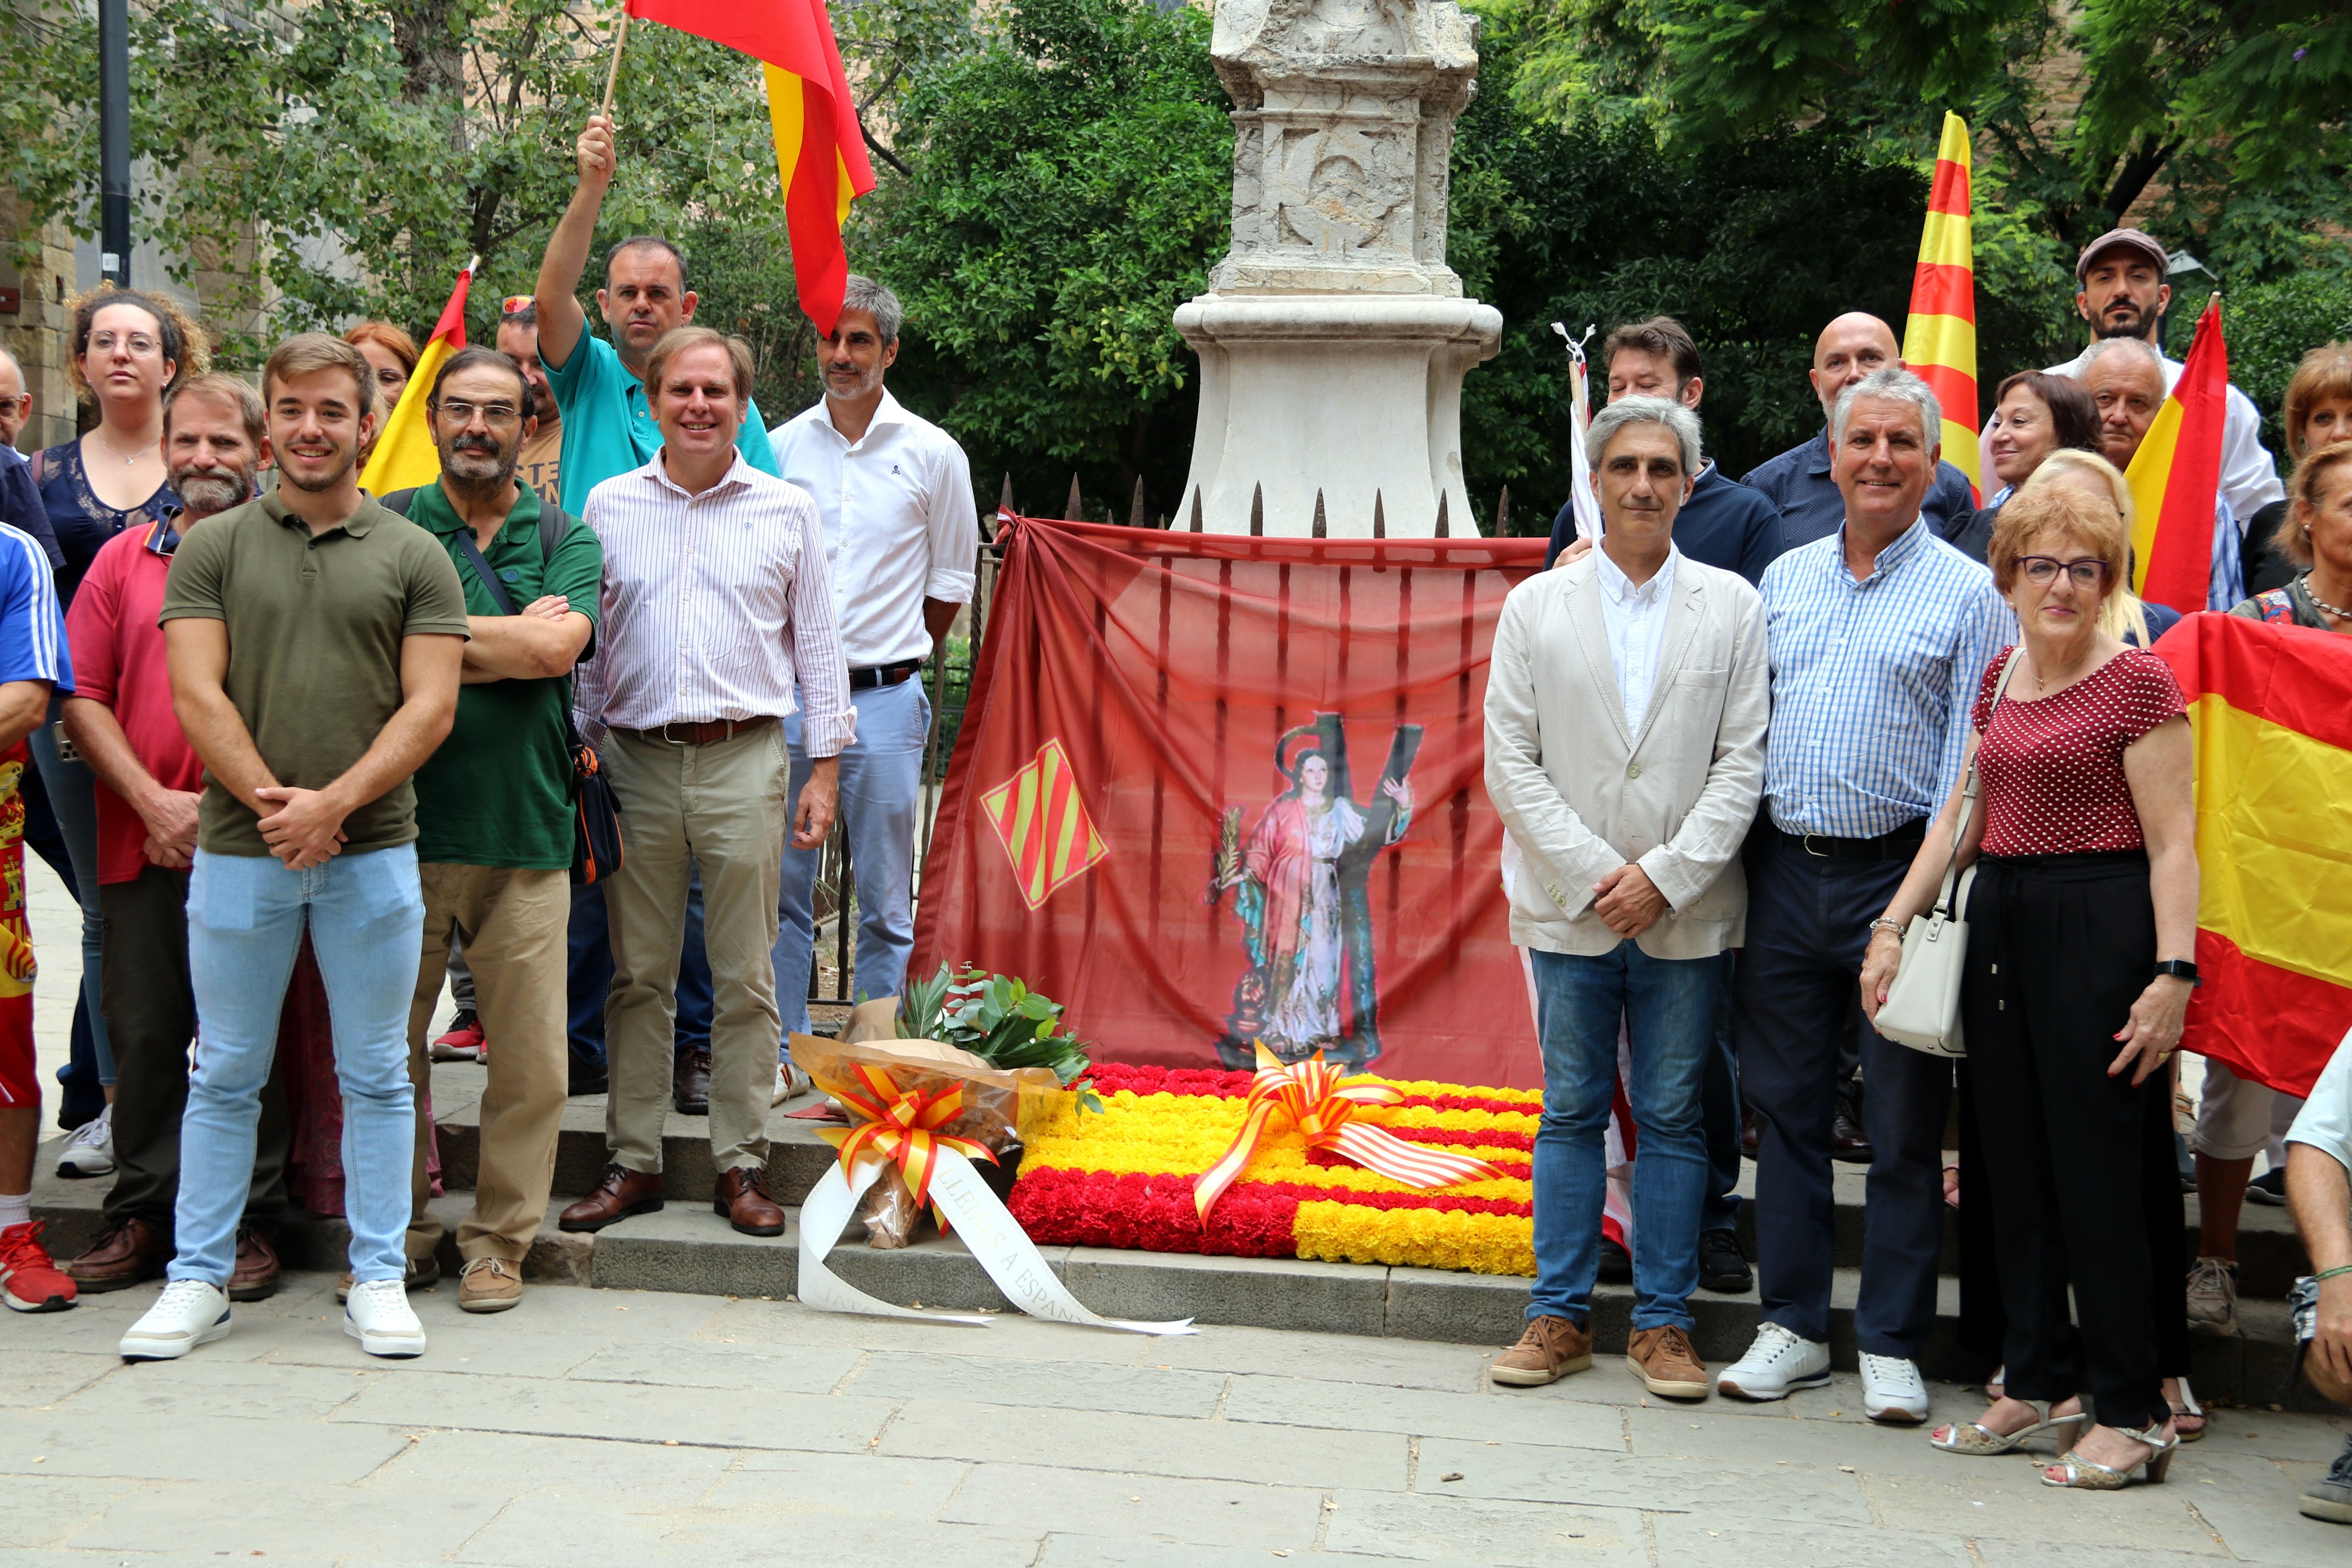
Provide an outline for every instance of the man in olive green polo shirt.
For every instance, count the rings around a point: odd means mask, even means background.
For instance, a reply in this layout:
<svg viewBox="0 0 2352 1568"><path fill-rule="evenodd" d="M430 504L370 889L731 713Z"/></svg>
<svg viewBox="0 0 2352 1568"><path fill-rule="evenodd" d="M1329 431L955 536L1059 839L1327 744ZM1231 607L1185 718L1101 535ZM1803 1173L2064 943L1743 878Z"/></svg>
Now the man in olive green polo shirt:
<svg viewBox="0 0 2352 1568"><path fill-rule="evenodd" d="M568 1080L566 977L574 827L567 731L570 670L591 646L598 606L603 549L593 531L564 517L561 538L548 539L541 499L515 478L521 450L535 427L530 384L510 358L479 346L458 352L441 367L425 405L442 475L407 498L406 515L444 544L464 587L470 630L455 724L447 740L416 774L419 869L426 912L409 1031L409 1068L421 1093L428 1082L427 1035L453 935L471 964L482 1027L498 1047L488 1055L474 1206L457 1232L465 1263L457 1303L464 1311L500 1311L520 1300L520 1264L546 1213ZM443 1229L428 1210L427 1141L421 1120L412 1170L411 1259L431 1258Z"/></svg>
<svg viewBox="0 0 2352 1568"><path fill-rule="evenodd" d="M291 337L271 354L262 375L269 437L282 481L272 496L218 515L185 538L174 555L161 611L176 716L205 769L187 910L191 978L201 1031L184 1119L174 1256L162 1296L121 1342L129 1359L171 1359L230 1331L226 1286L254 1162L259 1094L275 1052L283 993L307 928L332 1005L334 1049L344 1108L345 1205L353 1279L343 1328L371 1355L415 1356L425 1337L404 1294L402 1241L410 1206L404 1179L415 1131L403 1029L423 919L410 776L450 731L468 625L457 576L433 537L385 510L358 486L356 465L376 426L374 375L353 347L321 333Z"/></svg>

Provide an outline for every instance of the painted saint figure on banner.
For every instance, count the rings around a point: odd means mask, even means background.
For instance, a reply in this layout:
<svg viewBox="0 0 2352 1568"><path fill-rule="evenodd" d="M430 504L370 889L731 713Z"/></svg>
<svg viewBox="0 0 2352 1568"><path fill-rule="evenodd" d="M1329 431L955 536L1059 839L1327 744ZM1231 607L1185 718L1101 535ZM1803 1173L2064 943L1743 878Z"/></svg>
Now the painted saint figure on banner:
<svg viewBox="0 0 2352 1568"><path fill-rule="evenodd" d="M1266 805L1244 841L1241 834L1242 806L1226 810L1210 900L1234 888L1250 966L1240 981L1219 1052L1230 1066L1254 1066L1253 1045L1259 1041L1286 1062L1307 1059L1318 1051L1360 1070L1379 1054L1378 1000L1366 875L1372 857L1401 840L1410 826L1414 800L1408 775L1421 727L1402 725L1372 802L1359 805L1349 787L1343 721L1338 714L1322 714L1315 724L1290 731L1276 746L1276 767L1291 786Z"/></svg>

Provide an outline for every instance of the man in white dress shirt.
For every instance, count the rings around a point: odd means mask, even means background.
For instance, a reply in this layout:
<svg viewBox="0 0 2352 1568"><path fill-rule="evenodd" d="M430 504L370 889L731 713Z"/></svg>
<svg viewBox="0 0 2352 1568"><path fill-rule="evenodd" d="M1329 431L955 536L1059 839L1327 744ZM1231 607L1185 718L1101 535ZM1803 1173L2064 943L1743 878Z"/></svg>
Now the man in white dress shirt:
<svg viewBox="0 0 2352 1568"><path fill-rule="evenodd" d="M1594 417L1587 440L1604 525L1599 547L1580 562L1531 577L1507 596L1496 632L1486 704L1487 789L1524 860L1511 890L1513 941L1531 950L1546 1091L1533 1159L1535 1280L1522 1340L1489 1366L1496 1384L1535 1386L1589 1366L1605 1173L1602 1141L1618 1084L1620 1019L1630 1041L1625 1089L1638 1131L1633 1182L1634 1302L1626 1360L1654 1394L1703 1400L1709 1376L1690 1341L1689 1296L1699 1285L1698 1234L1709 1173L1700 1100L1730 948L1742 941L1748 894L1738 857L1760 798L1769 706L1768 647L1759 595L1739 575L1686 558L1673 544L1674 521L1702 466L1697 416L1670 399L1637 395L1613 402Z"/></svg>
<svg viewBox="0 0 2352 1568"><path fill-rule="evenodd" d="M586 1232L664 1205L661 1135L671 1070L675 992L690 874L699 863L714 996L709 1112L716 1208L745 1235L781 1236L785 1215L765 1191L764 1170L779 1022L769 954L776 936L779 863L786 843L811 849L824 841L834 816L839 753L856 733L816 510L803 490L750 467L734 447L751 393L753 362L742 341L691 325L672 330L653 347L646 377L665 445L649 463L595 486L583 518L604 543L602 643L579 686L578 706L610 731L603 756L625 826L625 854L606 891L615 968L607 1018L609 1165L596 1192L562 1212L562 1228ZM805 784L793 794L781 721L799 711L814 763Z"/></svg>
<svg viewBox="0 0 2352 1568"><path fill-rule="evenodd" d="M839 809L848 837L860 916L855 962L855 995L877 999L900 993L912 944L912 863L925 744L931 715L919 671L973 590L979 528L968 459L947 432L903 408L884 388L884 374L897 357L903 310L891 289L852 274L835 332L817 346L826 390L823 400L770 434L782 473L816 500L856 718L856 740L841 752ZM806 1030L818 848L794 847L783 856L780 927L773 952L775 984L785 1030ZM811 775L812 764L799 718L784 722L796 784Z"/></svg>

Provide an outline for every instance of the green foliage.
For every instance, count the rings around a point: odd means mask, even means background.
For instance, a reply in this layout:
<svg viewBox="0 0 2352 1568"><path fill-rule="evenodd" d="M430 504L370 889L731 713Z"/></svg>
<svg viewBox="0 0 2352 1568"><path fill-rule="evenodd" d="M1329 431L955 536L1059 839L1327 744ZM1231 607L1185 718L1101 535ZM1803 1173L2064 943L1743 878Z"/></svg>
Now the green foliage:
<svg viewBox="0 0 2352 1568"><path fill-rule="evenodd" d="M1024 0L983 48L919 80L903 105L895 145L912 174L889 183L865 219L856 255L901 293L909 322L892 385L964 441L984 500L994 501L999 473L1013 472L1018 495L1031 509L1058 510L1073 470L1095 501L1123 521L1137 476L1166 507L1181 489L1197 399L1194 360L1171 324L1174 307L1204 289L1206 269L1226 241L1232 159L1228 103L1207 60L1208 16L1186 5L1164 11L1147 0Z"/></svg>
<svg viewBox="0 0 2352 1568"><path fill-rule="evenodd" d="M2313 268L2271 283L2256 285L2224 296L2223 320L2232 380L2264 411L2264 443L2280 461L2283 473L2290 468L2284 436L2284 395L2295 366L2305 352L2328 342L2352 340L2352 272ZM2190 313L2176 309L2176 318ZM2202 310L2201 298L2193 306Z"/></svg>
<svg viewBox="0 0 2352 1568"><path fill-rule="evenodd" d="M1086 1110L1101 1110L1088 1077L1091 1065L1087 1044L1062 1026L1064 1005L1029 989L1024 981L970 967L955 973L944 963L933 977L906 982L897 1025L903 1038L933 1040L964 1049L1004 1071L1040 1066L1053 1070L1065 1087L1076 1090Z"/></svg>

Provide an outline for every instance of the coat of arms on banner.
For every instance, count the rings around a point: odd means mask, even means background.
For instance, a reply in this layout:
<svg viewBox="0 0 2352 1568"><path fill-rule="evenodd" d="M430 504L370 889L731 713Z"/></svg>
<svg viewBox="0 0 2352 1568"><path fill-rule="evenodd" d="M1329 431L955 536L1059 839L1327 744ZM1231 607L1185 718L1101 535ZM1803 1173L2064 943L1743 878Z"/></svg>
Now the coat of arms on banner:
<svg viewBox="0 0 2352 1568"><path fill-rule="evenodd" d="M1066 749L1058 737L1046 742L1029 763L981 797L982 809L1011 860L1019 893L1029 910L1037 910L1054 891L1079 877L1107 857L1108 849L1080 799L1076 776Z"/></svg>
<svg viewBox="0 0 2352 1568"><path fill-rule="evenodd" d="M1351 793L1344 718L1321 712L1312 723L1287 731L1276 744L1275 768L1289 786L1266 805L1244 837L1242 805L1223 811L1214 868L1204 900L1213 904L1232 888L1250 966L1238 982L1218 1051L1227 1068L1251 1068L1255 1044L1261 1043L1285 1062L1302 1061L1319 1050L1351 1071L1364 1071L1381 1051L1374 935L1367 880L1373 858L1404 837L1414 807L1410 774L1423 731L1419 723L1395 726L1385 767L1370 799L1360 803Z"/></svg>

